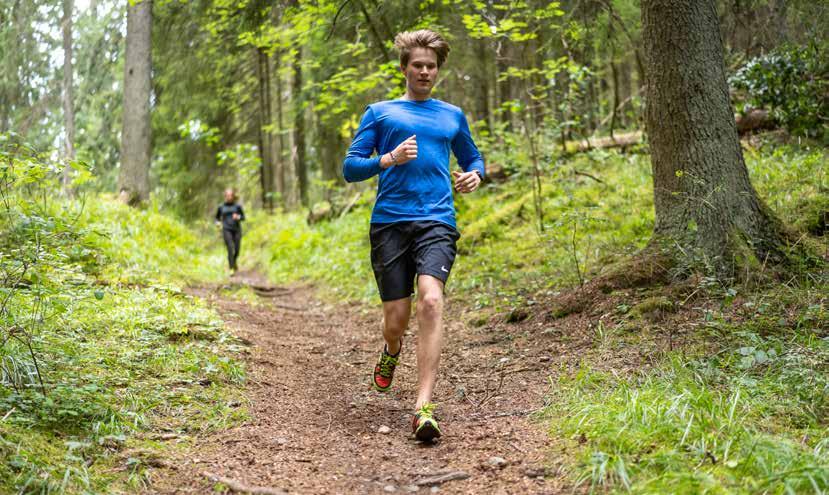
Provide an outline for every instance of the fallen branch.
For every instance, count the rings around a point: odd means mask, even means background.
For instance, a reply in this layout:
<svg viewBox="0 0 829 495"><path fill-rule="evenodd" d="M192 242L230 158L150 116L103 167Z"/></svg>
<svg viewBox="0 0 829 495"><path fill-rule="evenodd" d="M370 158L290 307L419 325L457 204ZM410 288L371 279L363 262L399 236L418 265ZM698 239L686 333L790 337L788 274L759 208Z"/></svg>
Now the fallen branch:
<svg viewBox="0 0 829 495"><path fill-rule="evenodd" d="M525 410L494 413L494 414L483 415L480 413L472 413L468 415L469 418L474 419L480 419L482 420L498 418L516 416L527 416L533 413L540 411L542 409L529 409Z"/></svg>
<svg viewBox="0 0 829 495"><path fill-rule="evenodd" d="M250 286L254 291L269 292L290 293L295 290L286 288L274 286L263 286L252 284Z"/></svg>
<svg viewBox="0 0 829 495"><path fill-rule="evenodd" d="M287 495L287 492L280 489L265 487L260 487L248 486L234 480L206 472L201 474L213 483L220 483L226 486L230 491L240 493L247 493L257 495Z"/></svg>
<svg viewBox="0 0 829 495"><path fill-rule="evenodd" d="M16 407L12 407L0 420L0 422L2 422L4 421L15 411Z"/></svg>
<svg viewBox="0 0 829 495"><path fill-rule="evenodd" d="M450 471L446 472L441 472L425 477L419 479L414 482L415 485L420 486L429 486L438 485L449 481L466 479L470 477L470 475L463 471Z"/></svg>
<svg viewBox="0 0 829 495"><path fill-rule="evenodd" d="M604 181L588 173L579 171L578 170L574 170L574 174L584 176L590 178L599 183L604 184Z"/></svg>
<svg viewBox="0 0 829 495"><path fill-rule="evenodd" d="M631 133L618 134L613 137L605 137L584 139L573 143L575 147L569 142L567 147L569 153L588 151L592 149L601 149L617 147L625 147L641 143L644 134L640 131L630 132Z"/></svg>
<svg viewBox="0 0 829 495"><path fill-rule="evenodd" d="M361 195L360 193L356 193L351 200L346 206L339 214L339 218L343 218L353 207L357 202L360 199Z"/></svg>

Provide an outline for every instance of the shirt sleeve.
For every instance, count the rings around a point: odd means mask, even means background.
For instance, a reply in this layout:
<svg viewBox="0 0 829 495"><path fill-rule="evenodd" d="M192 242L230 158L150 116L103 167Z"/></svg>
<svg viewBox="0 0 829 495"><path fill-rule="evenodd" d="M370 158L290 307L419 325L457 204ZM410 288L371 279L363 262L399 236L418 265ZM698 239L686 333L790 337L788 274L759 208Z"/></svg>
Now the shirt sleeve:
<svg viewBox="0 0 829 495"><path fill-rule="evenodd" d="M461 111L460 115L459 130L455 137L451 143L452 150L457 159L459 165L466 173L475 170L480 172L482 179L485 175L485 167L483 159L472 138L465 115Z"/></svg>
<svg viewBox="0 0 829 495"><path fill-rule="evenodd" d="M245 219L245 215L243 209L241 205L238 205L238 212L240 216L239 222L240 221L244 221Z"/></svg>
<svg viewBox="0 0 829 495"><path fill-rule="evenodd" d="M378 174L382 171L380 164L380 156L370 157L376 148L377 140L377 126L372 109L368 107L362 118L360 125L350 146L343 164L343 176L347 182L356 182L366 180Z"/></svg>
<svg viewBox="0 0 829 495"><path fill-rule="evenodd" d="M222 220L221 215L221 207L220 205L217 209L215 216L216 221L220 221Z"/></svg>

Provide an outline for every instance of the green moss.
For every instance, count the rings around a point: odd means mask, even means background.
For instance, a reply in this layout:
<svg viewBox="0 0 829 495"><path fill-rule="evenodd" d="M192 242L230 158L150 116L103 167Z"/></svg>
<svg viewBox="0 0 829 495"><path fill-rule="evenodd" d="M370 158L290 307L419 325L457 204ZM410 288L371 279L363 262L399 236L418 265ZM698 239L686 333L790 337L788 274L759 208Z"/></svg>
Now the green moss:
<svg viewBox="0 0 829 495"><path fill-rule="evenodd" d="M656 318L660 317L666 313L670 313L674 312L676 308L674 303L665 296L653 296L645 299L631 308L631 314L638 317L652 318Z"/></svg>

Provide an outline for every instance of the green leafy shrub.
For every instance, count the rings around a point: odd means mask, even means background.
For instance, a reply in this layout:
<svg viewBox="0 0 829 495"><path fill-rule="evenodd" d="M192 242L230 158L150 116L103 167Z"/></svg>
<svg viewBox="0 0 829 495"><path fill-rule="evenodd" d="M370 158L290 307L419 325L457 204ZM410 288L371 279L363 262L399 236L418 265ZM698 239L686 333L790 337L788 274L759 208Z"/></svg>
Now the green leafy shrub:
<svg viewBox="0 0 829 495"><path fill-rule="evenodd" d="M771 111L774 118L793 133L811 137L820 137L829 143L829 125L826 121L829 117L829 57L818 45L814 44L804 47L792 46L783 47L767 54L750 60L729 79L733 87L746 93L743 107L765 108Z"/></svg>

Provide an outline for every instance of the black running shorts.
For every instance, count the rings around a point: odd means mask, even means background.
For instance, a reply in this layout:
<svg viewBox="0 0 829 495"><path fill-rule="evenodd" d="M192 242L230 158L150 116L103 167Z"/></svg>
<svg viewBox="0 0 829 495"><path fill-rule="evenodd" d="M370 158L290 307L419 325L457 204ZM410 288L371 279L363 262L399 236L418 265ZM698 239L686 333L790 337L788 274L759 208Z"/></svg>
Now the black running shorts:
<svg viewBox="0 0 829 495"><path fill-rule="evenodd" d="M460 236L457 230L447 224L436 221L411 221L390 223L372 223L370 228L371 262L381 299L387 301L410 297L414 291L414 280L416 275L428 275L438 278L445 284L451 270L457 250L456 243Z"/></svg>

